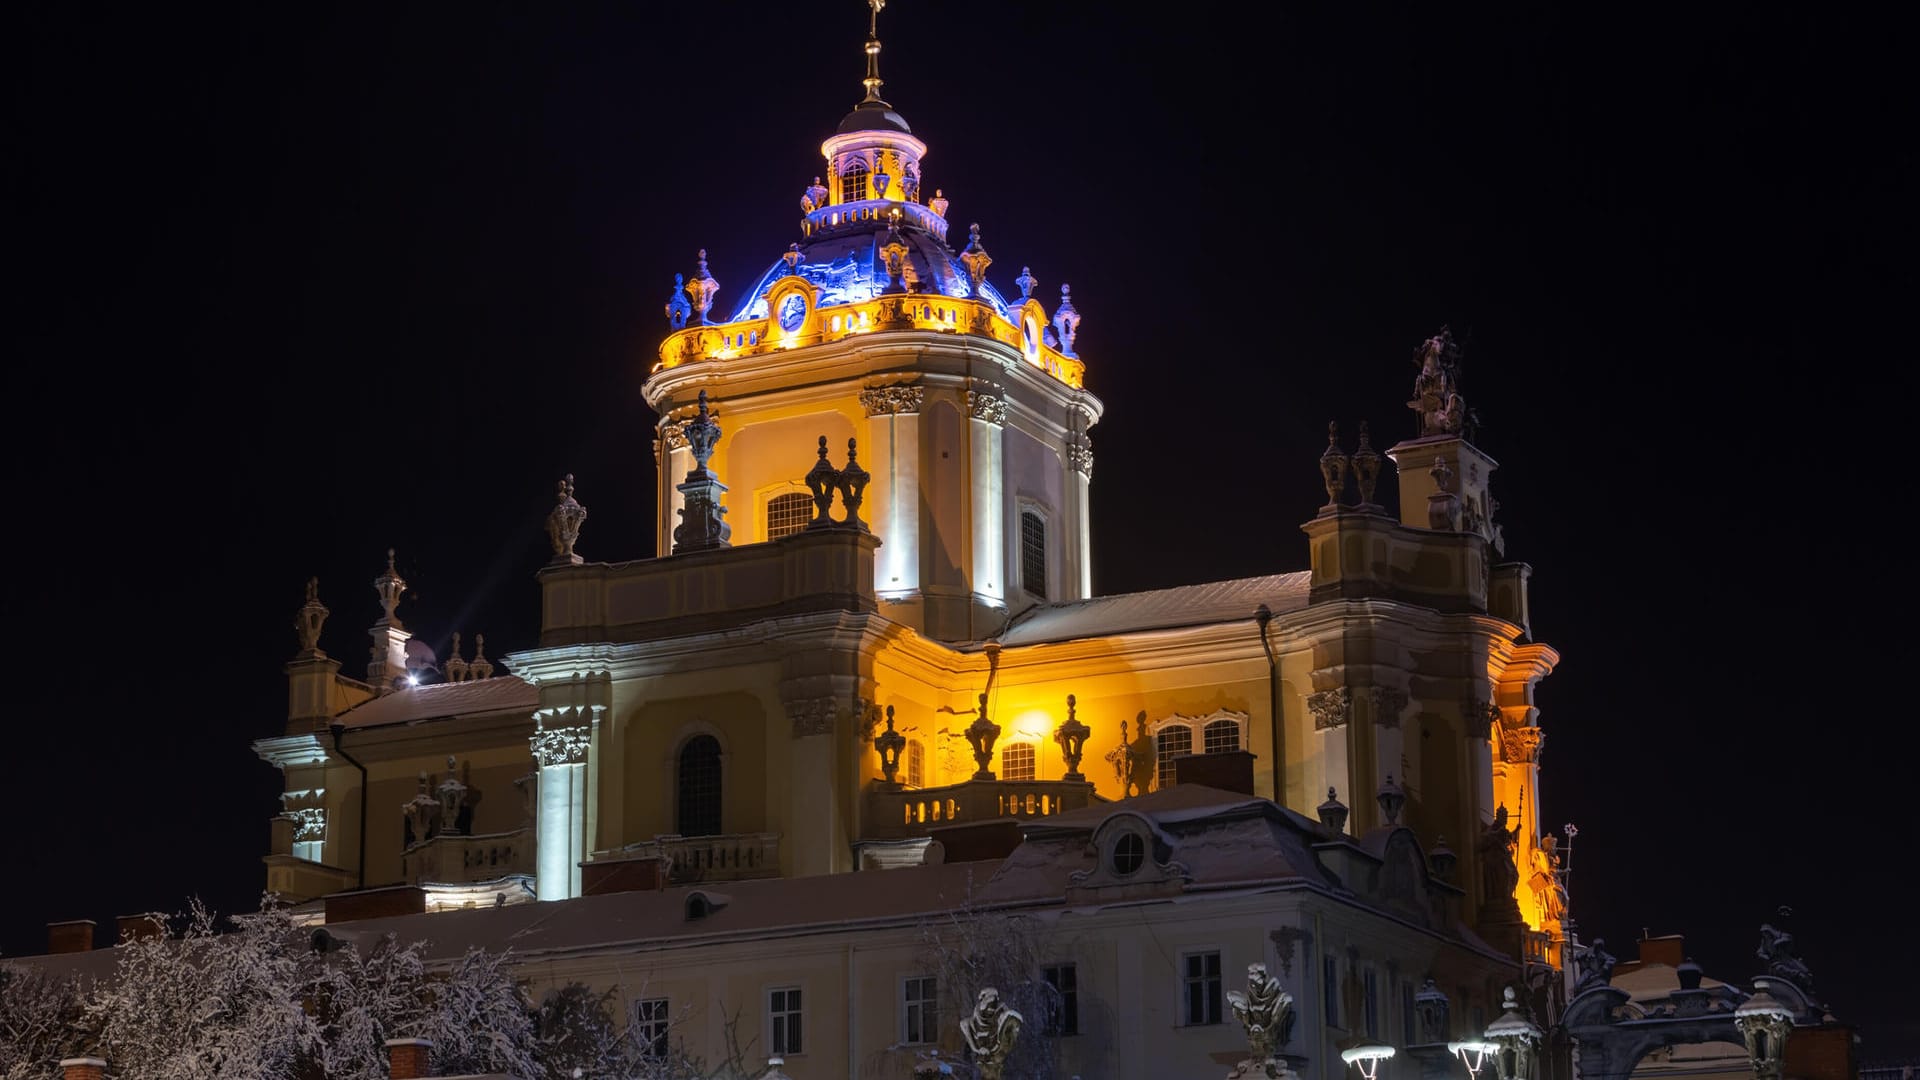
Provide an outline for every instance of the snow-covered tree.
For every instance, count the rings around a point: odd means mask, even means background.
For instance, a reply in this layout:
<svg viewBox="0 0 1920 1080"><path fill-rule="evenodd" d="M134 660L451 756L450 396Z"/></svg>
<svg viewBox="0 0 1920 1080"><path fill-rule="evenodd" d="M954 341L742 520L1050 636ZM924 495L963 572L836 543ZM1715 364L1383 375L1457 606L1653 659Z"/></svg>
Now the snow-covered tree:
<svg viewBox="0 0 1920 1080"><path fill-rule="evenodd" d="M52 976L38 970L0 964L0 1080L57 1080L59 1059L73 1055L90 1042L82 1022L84 1005L78 986L71 980Z"/></svg>
<svg viewBox="0 0 1920 1080"><path fill-rule="evenodd" d="M1059 1030L1061 995L1041 976L1046 957L1044 928L1028 915L979 909L973 904L970 895L958 908L922 923L922 960L938 978L940 1028L943 1033L957 1029L959 1021L970 1013L982 988L998 989L1003 1004L1021 1014L1024 1020L1006 1075L1045 1080L1055 1077L1056 1038L1048 1033ZM973 1076L971 1064L946 1063L953 1071Z"/></svg>

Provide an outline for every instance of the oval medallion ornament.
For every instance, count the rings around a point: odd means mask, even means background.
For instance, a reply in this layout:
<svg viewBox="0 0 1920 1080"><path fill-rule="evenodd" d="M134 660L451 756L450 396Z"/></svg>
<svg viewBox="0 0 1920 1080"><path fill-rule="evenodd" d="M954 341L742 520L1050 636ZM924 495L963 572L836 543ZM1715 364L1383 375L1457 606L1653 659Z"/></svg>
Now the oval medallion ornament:
<svg viewBox="0 0 1920 1080"><path fill-rule="evenodd" d="M780 327L787 332L798 331L806 317L807 307L804 297L797 293L790 293L780 301L778 318Z"/></svg>

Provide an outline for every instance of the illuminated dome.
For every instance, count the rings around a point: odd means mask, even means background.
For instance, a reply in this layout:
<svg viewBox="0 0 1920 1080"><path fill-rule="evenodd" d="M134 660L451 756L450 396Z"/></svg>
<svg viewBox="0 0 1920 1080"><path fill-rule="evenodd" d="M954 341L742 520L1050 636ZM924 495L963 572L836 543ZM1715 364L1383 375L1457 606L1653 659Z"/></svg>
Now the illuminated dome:
<svg viewBox="0 0 1920 1080"><path fill-rule="evenodd" d="M881 251L888 234L883 222L862 222L867 227L816 233L809 241L795 246L799 256L792 271L819 290L818 306L825 307L877 299L889 281ZM959 298L969 297L969 276L955 254L935 235L917 227L900 228L900 239L908 248L906 276L917 293ZM767 294L774 284L790 273L788 257L776 260L752 287L729 321L764 318L768 316ZM1007 303L991 284L983 281L979 296L1004 317L1010 317Z"/></svg>

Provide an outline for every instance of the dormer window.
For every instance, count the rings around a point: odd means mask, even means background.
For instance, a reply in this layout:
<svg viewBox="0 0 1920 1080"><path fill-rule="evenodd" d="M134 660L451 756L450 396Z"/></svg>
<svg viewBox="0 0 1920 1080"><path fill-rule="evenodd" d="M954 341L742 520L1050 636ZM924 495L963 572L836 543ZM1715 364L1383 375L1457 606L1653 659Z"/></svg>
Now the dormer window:
<svg viewBox="0 0 1920 1080"><path fill-rule="evenodd" d="M1136 873L1145 861L1145 842L1142 836L1133 832L1126 832L1117 837L1113 846L1110 857L1111 868L1116 875L1125 876Z"/></svg>
<svg viewBox="0 0 1920 1080"><path fill-rule="evenodd" d="M840 177L841 203L848 203L867 199L868 171L863 162L856 160L848 163Z"/></svg>

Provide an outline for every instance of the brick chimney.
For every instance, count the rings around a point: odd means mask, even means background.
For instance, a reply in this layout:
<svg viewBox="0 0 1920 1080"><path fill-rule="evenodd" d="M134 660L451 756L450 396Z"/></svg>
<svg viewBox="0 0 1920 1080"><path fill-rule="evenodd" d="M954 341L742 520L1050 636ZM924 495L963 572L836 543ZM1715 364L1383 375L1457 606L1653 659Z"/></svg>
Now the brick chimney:
<svg viewBox="0 0 1920 1080"><path fill-rule="evenodd" d="M63 1059L58 1063L62 1071L63 1080L103 1080L106 1063L104 1059L89 1057L76 1057Z"/></svg>
<svg viewBox="0 0 1920 1080"><path fill-rule="evenodd" d="M93 920L83 919L48 923L48 953L53 954L72 953L90 951L93 947L93 937L96 924Z"/></svg>
<svg viewBox="0 0 1920 1080"><path fill-rule="evenodd" d="M384 1043L389 1056L391 1080L415 1080L431 1076L430 1065L430 1055L433 1044L431 1040L415 1038L389 1039Z"/></svg>
<svg viewBox="0 0 1920 1080"><path fill-rule="evenodd" d="M166 932L165 916L159 913L149 912L116 917L118 941L124 943L149 937L164 936Z"/></svg>

